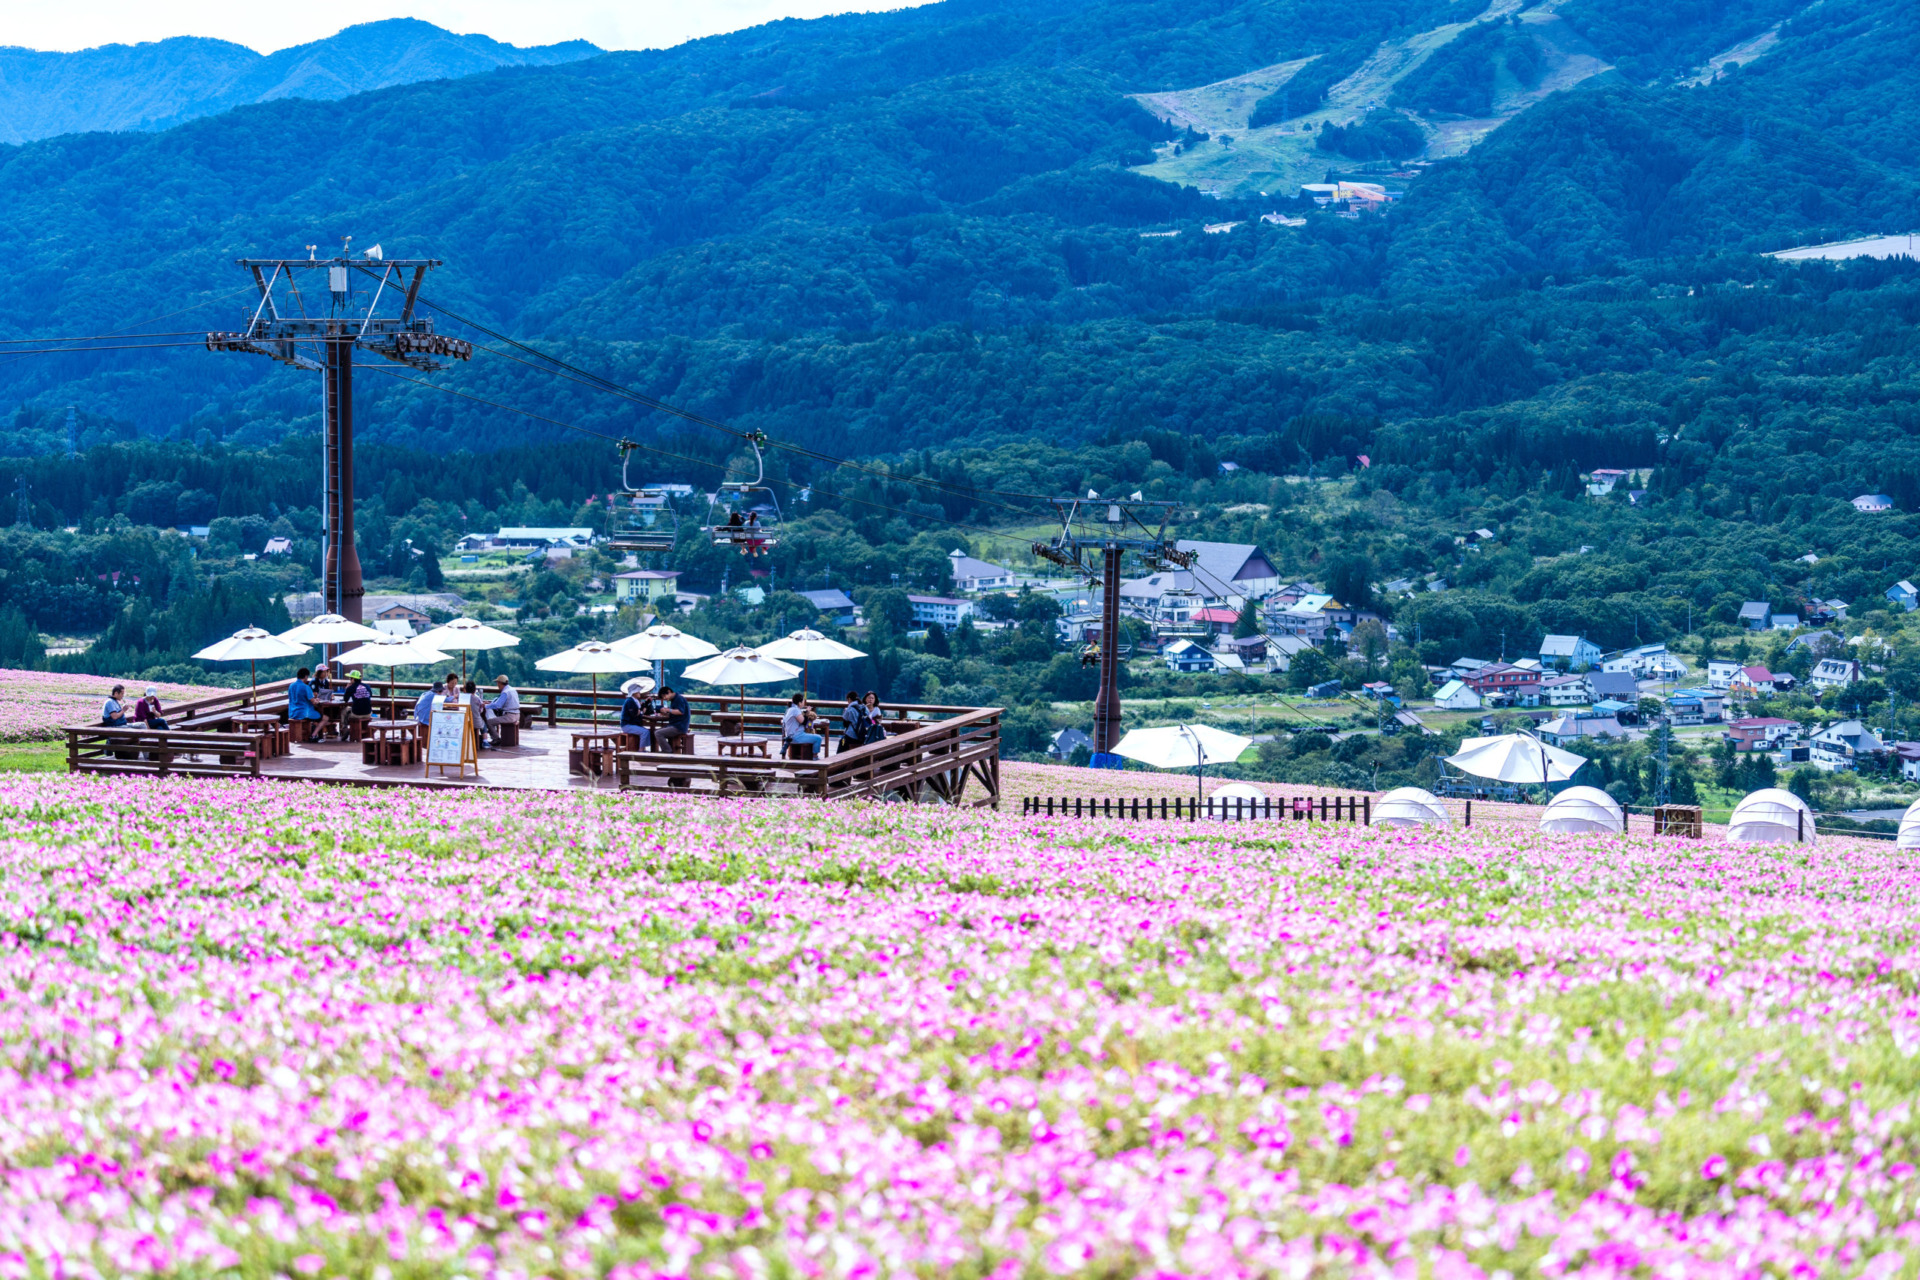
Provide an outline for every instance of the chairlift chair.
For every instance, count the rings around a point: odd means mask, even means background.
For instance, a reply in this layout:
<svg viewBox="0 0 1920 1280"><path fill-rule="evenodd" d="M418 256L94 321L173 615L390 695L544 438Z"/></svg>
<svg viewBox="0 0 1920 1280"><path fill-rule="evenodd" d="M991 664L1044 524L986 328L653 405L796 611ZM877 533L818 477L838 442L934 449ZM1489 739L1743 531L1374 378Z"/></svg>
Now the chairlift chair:
<svg viewBox="0 0 1920 1280"><path fill-rule="evenodd" d="M751 558L764 555L779 542L778 530L782 522L782 513L776 494L765 482L762 448L766 441L765 434L756 431L746 437L756 461L756 476L750 481L723 481L711 495L708 516L704 529L714 546L735 548L744 556Z"/></svg>
<svg viewBox="0 0 1920 1280"><path fill-rule="evenodd" d="M622 440L622 490L609 496L609 547L616 550L643 552L671 551L675 546L678 530L678 515L666 491L656 486L635 486L629 478L628 469L634 444Z"/></svg>

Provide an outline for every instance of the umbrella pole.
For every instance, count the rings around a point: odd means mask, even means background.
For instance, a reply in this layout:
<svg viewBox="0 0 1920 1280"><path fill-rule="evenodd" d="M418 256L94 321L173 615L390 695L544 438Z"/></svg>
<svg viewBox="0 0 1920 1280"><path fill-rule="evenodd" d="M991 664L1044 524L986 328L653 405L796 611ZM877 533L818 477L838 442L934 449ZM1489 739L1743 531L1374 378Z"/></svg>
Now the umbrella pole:
<svg viewBox="0 0 1920 1280"><path fill-rule="evenodd" d="M252 688L250 699L250 710L258 711L257 698L257 674L256 663L255 659L249 659L250 671L250 681Z"/></svg>

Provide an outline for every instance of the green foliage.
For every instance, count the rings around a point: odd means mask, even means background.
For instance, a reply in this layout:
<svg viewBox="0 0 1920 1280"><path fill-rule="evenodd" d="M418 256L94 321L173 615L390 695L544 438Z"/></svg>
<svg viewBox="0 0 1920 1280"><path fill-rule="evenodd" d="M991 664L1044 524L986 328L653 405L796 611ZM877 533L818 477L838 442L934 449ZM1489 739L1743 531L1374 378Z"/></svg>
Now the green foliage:
<svg viewBox="0 0 1920 1280"><path fill-rule="evenodd" d="M1321 54L1298 72L1285 85L1259 100L1249 118L1249 127L1258 128L1311 113L1323 104L1329 90L1359 69L1374 54L1385 32L1351 41Z"/></svg>
<svg viewBox="0 0 1920 1280"><path fill-rule="evenodd" d="M1481 22L1447 44L1397 84L1389 101L1391 106L1483 118L1494 113L1494 98L1500 74L1504 69L1521 89L1537 87L1544 68L1537 38L1518 22Z"/></svg>
<svg viewBox="0 0 1920 1280"><path fill-rule="evenodd" d="M1326 124L1315 138L1316 149L1363 161L1402 159L1417 155L1426 148L1425 136L1419 126L1396 112L1376 110L1354 125L1344 126Z"/></svg>

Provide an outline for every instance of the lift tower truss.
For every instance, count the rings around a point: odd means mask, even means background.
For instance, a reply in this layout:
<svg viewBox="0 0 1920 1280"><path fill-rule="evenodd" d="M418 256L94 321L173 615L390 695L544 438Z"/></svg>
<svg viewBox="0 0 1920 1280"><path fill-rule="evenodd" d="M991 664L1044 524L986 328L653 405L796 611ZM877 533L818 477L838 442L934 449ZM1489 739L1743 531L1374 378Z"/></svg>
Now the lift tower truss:
<svg viewBox="0 0 1920 1280"><path fill-rule="evenodd" d="M1085 498L1060 498L1053 501L1061 521L1060 531L1048 542L1033 544L1034 555L1076 572L1102 588L1099 659L1099 688L1094 707L1093 755L1097 764L1116 765L1112 751L1121 738L1122 712L1117 688L1122 564L1129 551L1137 556L1146 571L1191 569L1197 554L1181 550L1167 536L1167 524L1178 503L1139 499L1103 499L1090 494ZM1093 568L1092 557L1099 553L1099 569Z"/></svg>
<svg viewBox="0 0 1920 1280"><path fill-rule="evenodd" d="M323 373L323 504L325 544L322 609L361 622L364 587L355 543L353 497L353 359L356 348L426 373L446 367L445 360L470 360L472 344L435 333L432 321L414 313L426 273L441 263L432 259L381 259L376 248L361 258L241 259L237 263L252 274L259 298L244 330L207 333L207 350L261 354L291 366Z"/></svg>

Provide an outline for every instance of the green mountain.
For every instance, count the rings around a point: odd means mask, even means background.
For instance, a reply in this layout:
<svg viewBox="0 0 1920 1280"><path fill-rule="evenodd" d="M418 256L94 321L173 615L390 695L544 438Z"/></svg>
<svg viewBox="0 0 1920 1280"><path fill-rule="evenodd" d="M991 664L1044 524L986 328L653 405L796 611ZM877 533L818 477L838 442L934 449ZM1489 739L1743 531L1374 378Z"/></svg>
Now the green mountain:
<svg viewBox="0 0 1920 1280"><path fill-rule="evenodd" d="M417 19L394 19L352 26L331 37L263 55L239 45L215 39L182 37L131 46L111 44L68 54L12 47L0 48L0 142L18 143L67 133L160 129L242 105L288 98L330 100L385 87L467 76L501 67L548 66L595 56L602 51L584 40L523 49L479 35L458 35Z"/></svg>
<svg viewBox="0 0 1920 1280"><path fill-rule="evenodd" d="M157 132L66 136L0 150L0 246L16 266L0 283L9 337L228 326L239 318L246 282L230 260L355 239L445 259L429 298L662 398L811 447L878 455L931 446L1193 435L1281 470L1371 454L1418 475L1513 476L1559 463L1673 463L1673 475L1715 475L1777 432L1805 447L1807 466L1767 482L1790 489L1866 483L1905 455L1862 400L1863 379L1897 401L1915 376L1904 270L1782 265L1755 252L1912 225L1918 189L1903 162L1920 147L1920 15L1860 0L1786 12L1771 0L1671 6L1291 0L950 0L914 10L771 25L679 47L390 88L332 101L267 101ZM194 350L0 358L0 384L19 406L4 453L61 445L65 405L78 405L85 440L143 437L263 443L316 428L313 379L257 359ZM429 450L497 447L555 435L553 427L370 375L360 416L369 438ZM485 355L439 382L608 434L679 439L678 429L626 403ZM1435 163L1404 176L1318 144L1364 131L1379 113L1419 130ZM1407 189L1386 214L1349 218L1297 198L1298 179L1335 173ZM1353 69L1298 104L1266 110L1254 140L1246 122L1323 56Z"/></svg>

